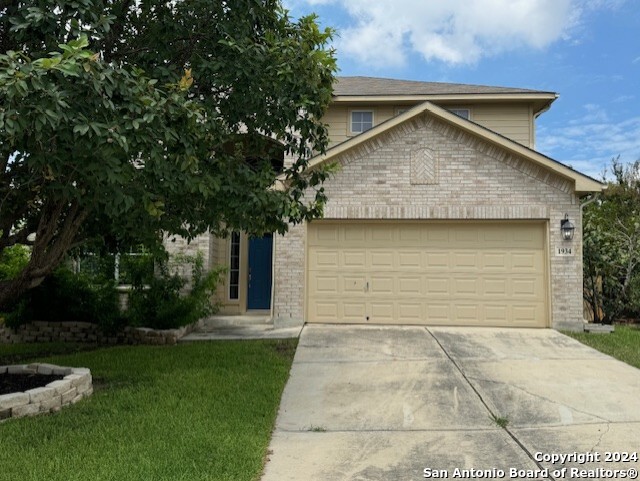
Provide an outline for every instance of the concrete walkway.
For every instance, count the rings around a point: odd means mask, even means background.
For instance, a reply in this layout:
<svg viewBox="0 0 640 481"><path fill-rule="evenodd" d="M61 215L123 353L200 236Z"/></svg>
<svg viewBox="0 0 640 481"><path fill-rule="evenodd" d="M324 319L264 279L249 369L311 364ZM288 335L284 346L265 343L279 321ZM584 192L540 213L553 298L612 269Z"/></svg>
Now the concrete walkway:
<svg viewBox="0 0 640 481"><path fill-rule="evenodd" d="M262 481L310 480L319 481L425 480L425 474L445 474L454 479L458 469L488 470L481 478L500 479L574 479L570 471L553 473L553 469L639 468L638 462L604 462L605 451L626 452L640 451L640 371L589 348L553 330L457 328L315 326L304 327L282 401ZM551 456L575 453L599 453L600 461L580 464L581 459L552 463Z"/></svg>
<svg viewBox="0 0 640 481"><path fill-rule="evenodd" d="M267 339L279 339L294 338L299 337L302 327L286 328L275 328L269 316L251 315L217 315L204 320L201 327L181 338L178 342L187 342L217 340Z"/></svg>

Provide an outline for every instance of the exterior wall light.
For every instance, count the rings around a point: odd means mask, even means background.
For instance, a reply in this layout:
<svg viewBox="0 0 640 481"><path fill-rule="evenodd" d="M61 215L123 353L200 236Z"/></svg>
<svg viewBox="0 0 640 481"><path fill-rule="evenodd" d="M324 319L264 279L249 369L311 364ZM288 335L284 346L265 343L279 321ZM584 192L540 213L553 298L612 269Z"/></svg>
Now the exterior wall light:
<svg viewBox="0 0 640 481"><path fill-rule="evenodd" d="M575 227L570 221L567 214L565 214L565 218L561 220L560 228L563 240L568 241L572 240L574 236Z"/></svg>

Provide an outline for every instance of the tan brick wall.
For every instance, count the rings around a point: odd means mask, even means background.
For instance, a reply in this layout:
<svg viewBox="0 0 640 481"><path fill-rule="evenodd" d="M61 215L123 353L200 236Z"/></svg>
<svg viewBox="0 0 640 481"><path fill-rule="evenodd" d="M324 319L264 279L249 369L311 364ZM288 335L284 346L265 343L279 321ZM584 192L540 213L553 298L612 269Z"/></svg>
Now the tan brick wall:
<svg viewBox="0 0 640 481"><path fill-rule="evenodd" d="M212 237L209 233L205 233L198 236L190 242L179 236L171 236L165 237L164 242L165 247L170 256L180 255L195 256L200 252L203 256L205 272L215 265L215 262L212 262ZM185 278L191 279L191 265L172 262L170 267Z"/></svg>
<svg viewBox="0 0 640 481"><path fill-rule="evenodd" d="M401 125L336 158L342 169L324 185L329 200L325 210L325 219L544 219L549 221L550 266L552 323L554 327L582 323L582 260L580 207L571 182L481 139L426 114ZM286 236L277 238L274 315L278 317L304 320L304 274L305 228L296 227ZM411 154L421 149L428 149L437 162L437 184L411 183ZM560 222L566 212L577 228L573 242L561 241ZM574 257L557 257L554 252L559 245L571 245L575 252Z"/></svg>
<svg viewBox="0 0 640 481"><path fill-rule="evenodd" d="M297 324L303 322L304 313L303 309L304 297L305 267L305 255L306 247L305 243L306 231L306 226L302 225L290 226L289 232L285 235L274 235L274 301L273 310L274 323L278 325Z"/></svg>

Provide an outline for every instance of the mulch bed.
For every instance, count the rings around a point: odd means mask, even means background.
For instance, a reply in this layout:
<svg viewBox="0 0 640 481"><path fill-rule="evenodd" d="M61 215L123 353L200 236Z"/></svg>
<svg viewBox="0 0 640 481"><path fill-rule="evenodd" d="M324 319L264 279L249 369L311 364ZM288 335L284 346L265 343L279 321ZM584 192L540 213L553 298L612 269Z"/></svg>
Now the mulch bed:
<svg viewBox="0 0 640 481"><path fill-rule="evenodd" d="M5 373L0 375L0 395L8 394L16 392L23 392L34 388L47 386L45 385L56 380L60 380L65 377L61 375L24 374L11 374Z"/></svg>

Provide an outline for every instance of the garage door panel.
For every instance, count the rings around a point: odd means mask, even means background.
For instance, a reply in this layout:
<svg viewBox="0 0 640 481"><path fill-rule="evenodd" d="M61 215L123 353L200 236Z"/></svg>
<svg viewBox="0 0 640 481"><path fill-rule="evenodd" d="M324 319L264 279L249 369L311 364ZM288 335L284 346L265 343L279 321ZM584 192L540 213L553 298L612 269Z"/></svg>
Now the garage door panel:
<svg viewBox="0 0 640 481"><path fill-rule="evenodd" d="M343 250L341 258L341 266L348 268L366 268L367 264L367 256L365 250Z"/></svg>
<svg viewBox="0 0 640 481"><path fill-rule="evenodd" d="M490 297L492 296L496 296L500 298L505 298L509 293L509 286L506 279L500 278L498 279L482 279L483 290L482 288L483 295Z"/></svg>
<svg viewBox="0 0 640 481"><path fill-rule="evenodd" d="M449 269L450 255L446 252L427 252L425 255L425 268L435 270L444 268L445 269Z"/></svg>
<svg viewBox="0 0 640 481"><path fill-rule="evenodd" d="M368 266L375 270L378 269L393 269L397 268L397 264L394 262L395 258L393 251L375 251L370 253L369 261Z"/></svg>
<svg viewBox="0 0 640 481"><path fill-rule="evenodd" d="M542 293L544 286L543 280L536 278L531 278L527 279L513 279L511 285L511 291L514 297L520 298L525 297L539 298Z"/></svg>
<svg viewBox="0 0 640 481"><path fill-rule="evenodd" d="M311 302L311 307L314 311L309 314L320 322L335 322L334 320L339 318L338 303L329 299L327 300L323 300L313 299L313 302Z"/></svg>
<svg viewBox="0 0 640 481"><path fill-rule="evenodd" d="M548 313L547 298L548 293L546 272L545 224L516 222L422 223L364 223L318 222L310 225L308 239L308 317L310 322L391 323L541 327L546 326Z"/></svg>
<svg viewBox="0 0 640 481"><path fill-rule="evenodd" d="M398 320L405 323L412 324L418 324L424 321L424 305L421 303L404 302L401 300L397 302L398 310Z"/></svg>
<svg viewBox="0 0 640 481"><path fill-rule="evenodd" d="M451 311L449 303L427 303L425 311L425 316L428 323L439 324L451 324Z"/></svg>
<svg viewBox="0 0 640 481"><path fill-rule="evenodd" d="M450 295L456 298L474 296L478 296L481 294L479 288L480 280L476 278L453 278L453 290Z"/></svg>
<svg viewBox="0 0 640 481"><path fill-rule="evenodd" d="M475 271L479 268L477 256L477 252L453 252L449 254L453 259L453 269L461 269L465 271L471 270Z"/></svg>
<svg viewBox="0 0 640 481"><path fill-rule="evenodd" d="M310 288L315 292L322 296L331 295L337 295L340 291L339 286L340 282L339 280L339 276L335 275L319 275L313 276L310 280Z"/></svg>
<svg viewBox="0 0 640 481"><path fill-rule="evenodd" d="M377 323L393 323L396 318L394 311L394 302L390 301L386 302L381 302L377 301L375 302L371 302L370 307L370 321Z"/></svg>
<svg viewBox="0 0 640 481"><path fill-rule="evenodd" d="M381 225L380 226L372 227L370 233L370 237L372 241L383 241L386 245L394 240L394 234L396 230L393 226Z"/></svg>
<svg viewBox="0 0 640 481"><path fill-rule="evenodd" d="M342 292L349 295L364 295L365 292L366 278L364 275L342 275L341 278Z"/></svg>
<svg viewBox="0 0 640 481"><path fill-rule="evenodd" d="M423 283L422 277L416 277L398 276L398 296L404 296L409 295L413 297L420 295L423 291L422 287Z"/></svg>
<svg viewBox="0 0 640 481"><path fill-rule="evenodd" d="M520 305L514 305L512 311L512 319L515 324L527 324L535 321L538 315L539 310L537 305L533 304L522 304Z"/></svg>
<svg viewBox="0 0 640 481"><path fill-rule="evenodd" d="M365 302L358 302L349 301L341 303L343 318L348 322L361 322L366 321L366 314L367 310L366 307Z"/></svg>
<svg viewBox="0 0 640 481"><path fill-rule="evenodd" d="M479 304L473 303L458 303L453 306L453 312L454 320L466 324L474 324L479 323L481 318L482 318L481 307Z"/></svg>
<svg viewBox="0 0 640 481"><path fill-rule="evenodd" d="M446 245L449 241L449 230L447 226L441 225L434 225L433 228L427 230L423 228L423 239L433 246L438 245Z"/></svg>
<svg viewBox="0 0 640 481"><path fill-rule="evenodd" d="M521 246L525 246L531 248L539 248L544 242L544 234L542 230L532 226L526 227L528 228L523 227L519 229L512 231L514 244Z"/></svg>
<svg viewBox="0 0 640 481"><path fill-rule="evenodd" d="M364 242L366 235L366 229L363 229L359 226L343 226L342 231L338 235L338 237L342 237L345 241L349 242L353 241L360 242Z"/></svg>
<svg viewBox="0 0 640 481"><path fill-rule="evenodd" d="M309 240L315 241L319 241L320 243L323 241L328 241L332 244L339 240L339 233L342 230L336 227L328 229L327 228L317 229L313 229L314 238Z"/></svg>
<svg viewBox="0 0 640 481"><path fill-rule="evenodd" d="M508 236L505 236L504 230L499 228L496 226L492 226L487 228L481 229L481 238L484 242L485 245L492 247L505 247L509 240Z"/></svg>
<svg viewBox="0 0 640 481"><path fill-rule="evenodd" d="M501 252L484 252L480 254L480 267L484 270L491 270L496 271L503 272L509 267L510 261L508 254Z"/></svg>
<svg viewBox="0 0 640 481"><path fill-rule="evenodd" d="M459 228L450 230L453 234L451 238L459 245L477 244L479 240L479 229L476 227L472 227L467 226Z"/></svg>
<svg viewBox="0 0 640 481"><path fill-rule="evenodd" d="M513 270L526 271L536 271L539 269L541 261L541 255L537 255L534 253L521 253L513 253L511 256L511 265Z"/></svg>
<svg viewBox="0 0 640 481"><path fill-rule="evenodd" d="M443 296L447 296L451 290L450 285L451 279L447 278L439 277L435 277L428 276L426 279L426 297L429 298L437 297L438 295Z"/></svg>
<svg viewBox="0 0 640 481"><path fill-rule="evenodd" d="M486 304L484 307L484 312L485 320L489 323L496 325L508 325L509 319L509 309L507 306L499 304L498 305Z"/></svg>
<svg viewBox="0 0 640 481"><path fill-rule="evenodd" d="M398 267L403 271L408 269L419 270L423 269L422 254L420 251L400 251L398 254Z"/></svg>
<svg viewBox="0 0 640 481"><path fill-rule="evenodd" d="M423 229L418 225L408 225L398 230L398 239L402 245L408 244L411 245L420 245L423 237Z"/></svg>
<svg viewBox="0 0 640 481"><path fill-rule="evenodd" d="M327 268L333 270L339 267L339 256L338 252L324 250L320 250L315 252L311 255L309 260L311 269L318 269Z"/></svg>
<svg viewBox="0 0 640 481"><path fill-rule="evenodd" d="M389 295L394 296L397 291L395 285L395 279L392 277L383 277L379 275L372 275L369 288L372 294Z"/></svg>

